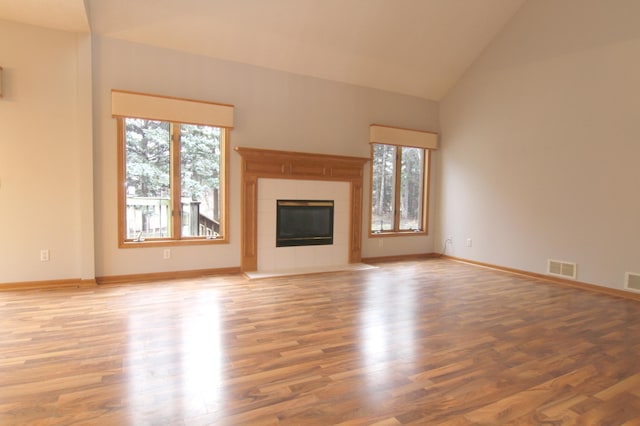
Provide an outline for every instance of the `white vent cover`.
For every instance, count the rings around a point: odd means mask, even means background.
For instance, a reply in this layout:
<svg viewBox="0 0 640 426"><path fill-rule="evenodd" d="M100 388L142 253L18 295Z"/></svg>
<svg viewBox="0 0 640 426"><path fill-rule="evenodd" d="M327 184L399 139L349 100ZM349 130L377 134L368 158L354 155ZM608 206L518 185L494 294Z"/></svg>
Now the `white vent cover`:
<svg viewBox="0 0 640 426"><path fill-rule="evenodd" d="M639 292L640 292L640 274L636 273L627 272L626 274L625 287L627 289L633 290Z"/></svg>
<svg viewBox="0 0 640 426"><path fill-rule="evenodd" d="M553 275L559 276L565 278L576 279L577 273L577 265L574 263L562 261L554 260L548 260L548 274ZM640 285L639 288L640 291Z"/></svg>

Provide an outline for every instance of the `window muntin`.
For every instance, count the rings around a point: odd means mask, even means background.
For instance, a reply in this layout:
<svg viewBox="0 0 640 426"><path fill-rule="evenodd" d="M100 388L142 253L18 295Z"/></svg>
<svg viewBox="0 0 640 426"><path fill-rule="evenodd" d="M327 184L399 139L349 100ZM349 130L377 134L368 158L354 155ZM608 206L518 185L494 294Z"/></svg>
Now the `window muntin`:
<svg viewBox="0 0 640 426"><path fill-rule="evenodd" d="M405 233L426 233L426 208L428 197L428 187L427 183L428 175L429 149L372 143L372 174L371 183L372 198L370 231L372 235L380 234Z"/></svg>
<svg viewBox="0 0 640 426"><path fill-rule="evenodd" d="M225 147L227 132L225 128L202 125L196 125L135 118L118 117L121 158L120 177L124 195L120 197L120 243L191 243L217 241L226 241L224 200L225 188Z"/></svg>

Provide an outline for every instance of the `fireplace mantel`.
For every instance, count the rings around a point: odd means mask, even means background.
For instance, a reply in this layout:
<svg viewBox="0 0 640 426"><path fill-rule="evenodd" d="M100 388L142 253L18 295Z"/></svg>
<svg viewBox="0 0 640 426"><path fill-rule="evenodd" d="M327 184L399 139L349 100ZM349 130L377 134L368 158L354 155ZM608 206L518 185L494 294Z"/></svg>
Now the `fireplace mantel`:
<svg viewBox="0 0 640 426"><path fill-rule="evenodd" d="M245 272L256 271L258 263L257 252L257 236L258 178L338 181L350 183L350 214L349 263L361 262L362 240L362 209L364 165L368 162L368 158L269 150L243 147L234 148L240 155L242 160L241 225L242 242L241 247L241 269Z"/></svg>

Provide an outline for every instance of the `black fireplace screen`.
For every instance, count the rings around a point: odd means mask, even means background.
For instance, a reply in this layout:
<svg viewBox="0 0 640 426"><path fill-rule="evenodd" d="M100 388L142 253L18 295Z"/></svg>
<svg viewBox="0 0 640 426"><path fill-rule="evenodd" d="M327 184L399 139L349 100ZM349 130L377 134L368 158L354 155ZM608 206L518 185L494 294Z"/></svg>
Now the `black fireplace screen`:
<svg viewBox="0 0 640 426"><path fill-rule="evenodd" d="M334 202L331 200L277 200L277 214L276 247L316 245L329 245L333 243Z"/></svg>

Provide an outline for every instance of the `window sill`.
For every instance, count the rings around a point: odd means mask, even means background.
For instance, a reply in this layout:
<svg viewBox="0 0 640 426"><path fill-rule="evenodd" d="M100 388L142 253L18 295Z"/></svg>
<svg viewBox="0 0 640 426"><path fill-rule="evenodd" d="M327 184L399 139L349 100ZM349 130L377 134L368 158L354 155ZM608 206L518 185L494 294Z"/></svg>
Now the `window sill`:
<svg viewBox="0 0 640 426"><path fill-rule="evenodd" d="M369 232L369 238L394 237L398 237L419 236L427 236L428 232L424 230L420 230L416 231L406 230L408 231L391 231Z"/></svg>
<svg viewBox="0 0 640 426"><path fill-rule="evenodd" d="M143 248L156 247L202 245L208 245L227 244L229 241L225 238L220 237L213 239L206 239L200 238L176 240L168 239L152 239L140 241L129 240L121 241L119 243L119 248Z"/></svg>

